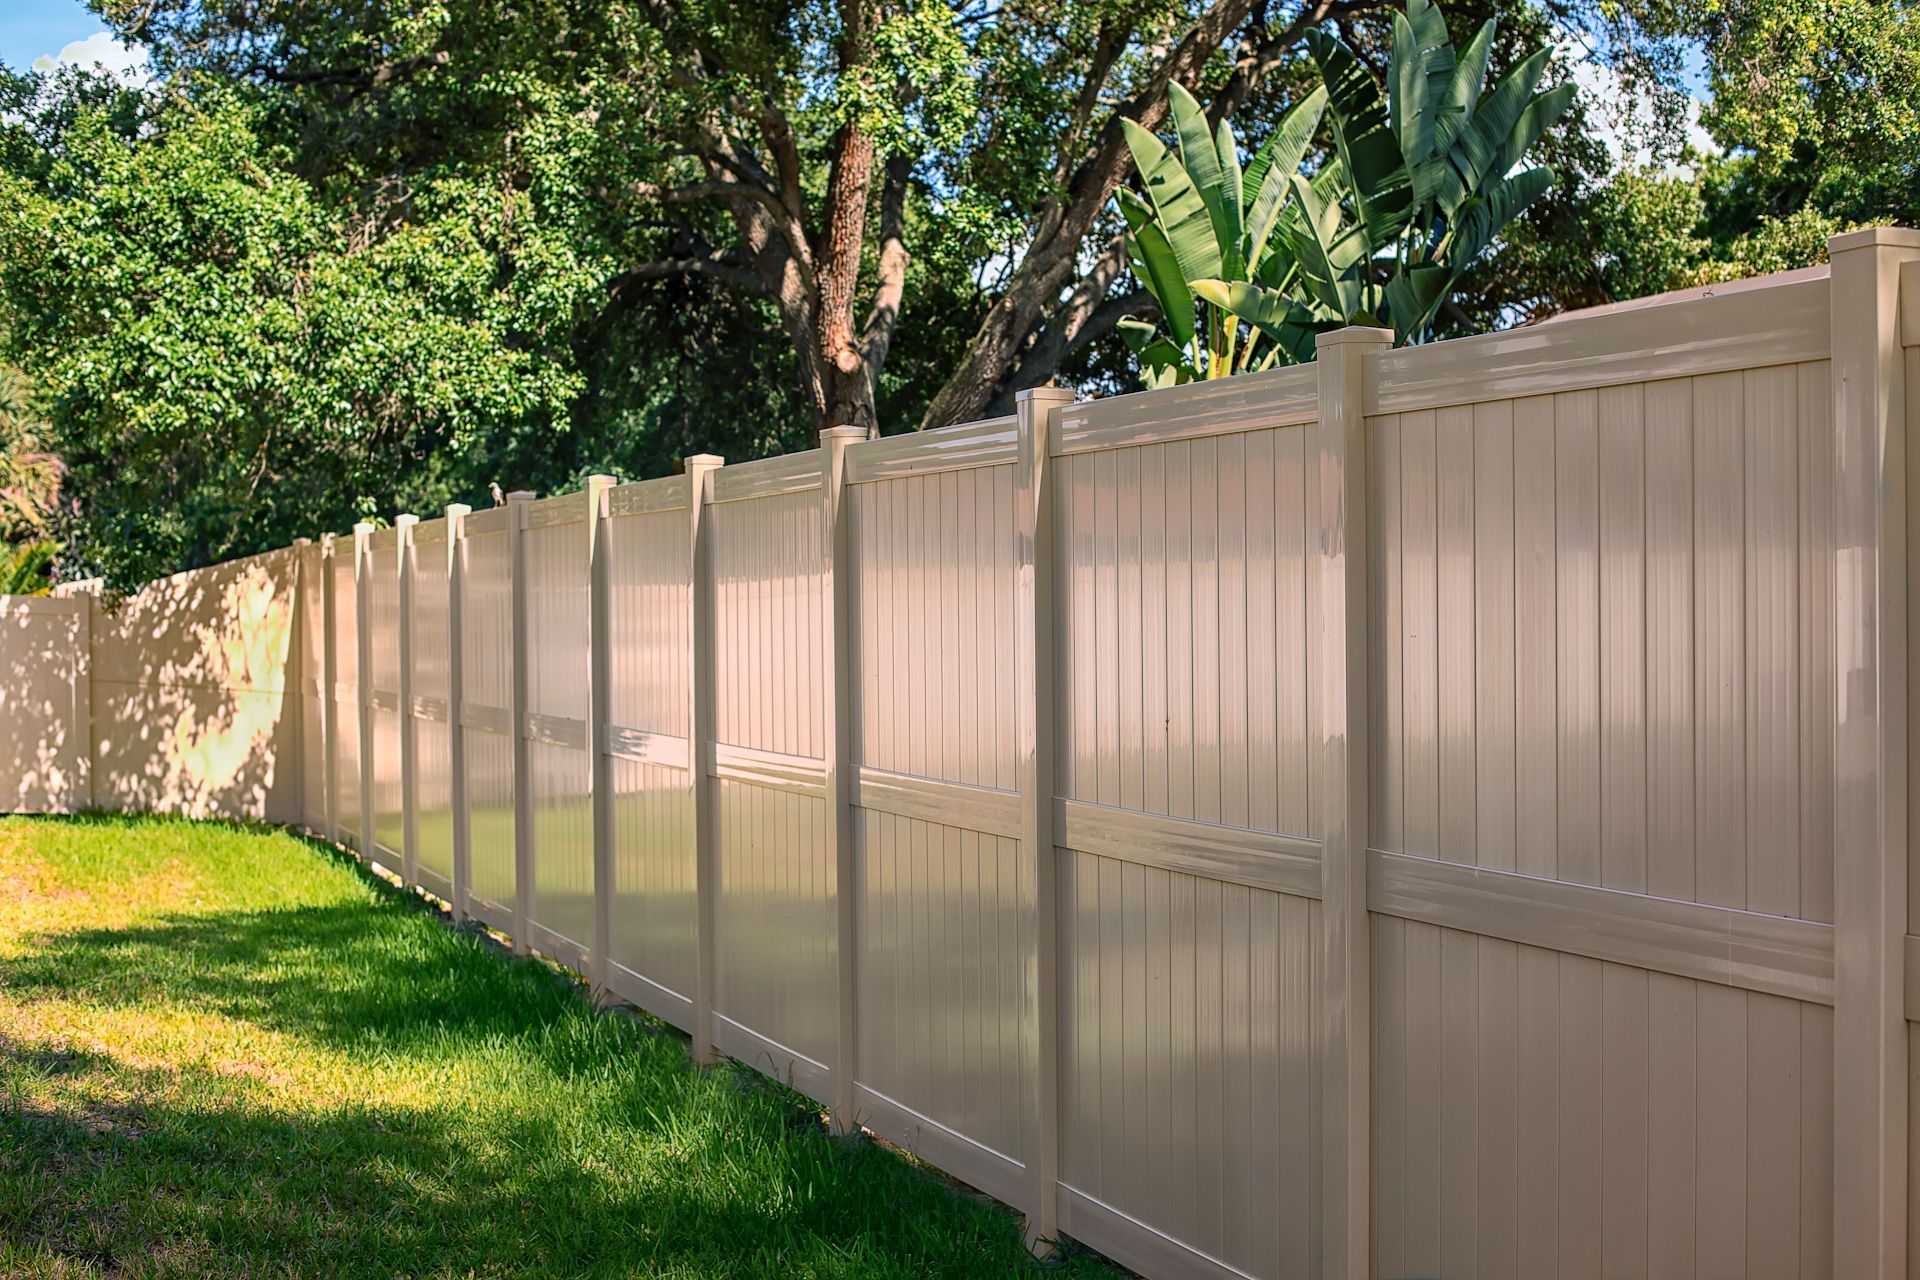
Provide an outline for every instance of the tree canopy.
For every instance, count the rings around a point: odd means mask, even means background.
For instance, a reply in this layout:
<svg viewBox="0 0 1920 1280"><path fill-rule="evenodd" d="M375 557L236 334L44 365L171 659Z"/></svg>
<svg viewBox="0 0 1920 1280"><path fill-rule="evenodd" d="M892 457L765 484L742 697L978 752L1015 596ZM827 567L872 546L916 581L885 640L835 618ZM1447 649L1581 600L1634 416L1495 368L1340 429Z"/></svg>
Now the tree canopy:
<svg viewBox="0 0 1920 1280"><path fill-rule="evenodd" d="M1388 62L1394 6L1382 0L794 0L784 3L431 0L101 0L108 24L149 51L153 82L140 88L72 72L0 80L0 342L42 389L50 445L67 467L72 565L125 581L262 548L371 514L485 499L491 485L554 490L595 469L643 477L708 448L737 460L803 445L820 426L848 422L897 431L1004 411L1018 389L1056 379L1099 392L1139 385L1118 323L1157 312L1129 264L1117 190L1133 179L1125 125L1161 129L1172 84L1256 149L1319 80L1305 41L1329 31L1377 76ZM1830 22L1831 0L1526 0L1500 8L1489 83L1530 48L1553 45L1544 85L1571 78L1581 37L1644 99L1652 167L1617 172L1595 130L1606 105L1581 94L1533 152L1557 180L1464 276L1432 325L1443 336L1757 266L1797 265L1820 254L1830 227L1915 219L1920 24L1899 0L1839 0L1848 20ZM1676 172L1691 50L1712 93L1703 121L1723 152ZM1448 9L1451 38L1463 46L1497 6L1475 0ZM1337 149L1323 129L1307 149L1308 172Z"/></svg>

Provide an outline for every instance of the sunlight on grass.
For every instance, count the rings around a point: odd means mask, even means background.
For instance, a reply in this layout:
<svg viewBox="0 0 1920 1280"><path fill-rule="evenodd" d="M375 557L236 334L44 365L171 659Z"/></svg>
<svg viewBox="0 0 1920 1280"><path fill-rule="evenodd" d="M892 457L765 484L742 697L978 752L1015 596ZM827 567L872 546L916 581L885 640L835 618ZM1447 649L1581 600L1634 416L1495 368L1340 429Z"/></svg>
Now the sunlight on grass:
<svg viewBox="0 0 1920 1280"><path fill-rule="evenodd" d="M623 1016L596 1015L569 979L538 962L513 960L369 878L342 856L273 829L155 819L88 818L69 820L0 819L0 1276L967 1276L1115 1274L1087 1255L1042 1265L1025 1254L1011 1213L949 1187L872 1143L829 1138L810 1103L736 1068L697 1072L675 1034Z"/></svg>

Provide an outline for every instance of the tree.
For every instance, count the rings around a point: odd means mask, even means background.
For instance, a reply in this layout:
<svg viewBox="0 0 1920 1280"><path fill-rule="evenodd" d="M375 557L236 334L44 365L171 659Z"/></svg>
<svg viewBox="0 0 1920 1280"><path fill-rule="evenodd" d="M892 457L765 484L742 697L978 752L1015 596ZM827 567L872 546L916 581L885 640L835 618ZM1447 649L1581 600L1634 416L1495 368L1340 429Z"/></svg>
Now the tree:
<svg viewBox="0 0 1920 1280"><path fill-rule="evenodd" d="M512 201L487 218L423 217L369 243L258 137L258 107L212 92L154 102L130 135L105 110L80 109L50 147L41 172L0 174L0 280L10 348L36 362L55 422L75 425L57 440L72 490L86 498L86 522L71 541L78 556L119 582L256 549L291 525L343 528L359 508L385 510L418 496L426 460L467 443L483 424L563 421L581 385L567 360L574 296L599 278L560 253L520 252L521 271L504 289L497 278L498 240L515 238Z"/></svg>

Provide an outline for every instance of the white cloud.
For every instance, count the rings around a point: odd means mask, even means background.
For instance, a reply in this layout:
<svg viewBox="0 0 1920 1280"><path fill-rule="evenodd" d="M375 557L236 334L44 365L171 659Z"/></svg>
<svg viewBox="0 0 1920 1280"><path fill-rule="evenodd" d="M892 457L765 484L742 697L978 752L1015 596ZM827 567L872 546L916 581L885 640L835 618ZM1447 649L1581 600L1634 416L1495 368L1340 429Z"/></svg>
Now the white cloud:
<svg viewBox="0 0 1920 1280"><path fill-rule="evenodd" d="M109 32L101 31L82 39L68 43L56 54L42 55L31 64L36 71L47 72L62 66L96 67L116 75L126 82L137 85L146 83L149 77L145 48L119 42Z"/></svg>

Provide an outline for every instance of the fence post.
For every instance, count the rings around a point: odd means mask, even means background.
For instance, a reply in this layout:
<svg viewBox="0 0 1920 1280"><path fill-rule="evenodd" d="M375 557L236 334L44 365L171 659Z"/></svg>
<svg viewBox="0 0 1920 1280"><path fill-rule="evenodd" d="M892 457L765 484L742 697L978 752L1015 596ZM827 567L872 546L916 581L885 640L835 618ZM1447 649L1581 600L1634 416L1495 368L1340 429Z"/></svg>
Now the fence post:
<svg viewBox="0 0 1920 1280"><path fill-rule="evenodd" d="M335 573L337 550L337 536L328 532L321 537L321 627L322 791L323 836L331 843L338 844L338 714L335 702L337 681Z"/></svg>
<svg viewBox="0 0 1920 1280"><path fill-rule="evenodd" d="M1835 752L1834 1275L1889 1278L1905 1274L1907 1263L1908 1048L1904 980L1908 928L1907 695L1907 448L1899 310L1901 263L1920 258L1920 231L1870 228L1831 239L1831 385L1836 454L1835 555L1837 690Z"/></svg>
<svg viewBox="0 0 1920 1280"><path fill-rule="evenodd" d="M356 610L356 655L357 659L355 696L358 709L359 771L359 847L362 856L370 866L375 860L373 771L373 747L371 685L371 638L370 629L371 555L368 543L374 527L370 522L359 522L354 525L354 570Z"/></svg>
<svg viewBox="0 0 1920 1280"><path fill-rule="evenodd" d="M1323 1004L1322 1155L1324 1274L1331 1278L1363 1280L1370 1266L1371 1134L1370 938L1367 896L1368 816L1367 739L1367 562L1365 357L1391 347L1391 330L1355 326L1320 335L1317 342L1319 419L1317 465L1313 468L1319 621L1313 658L1318 709L1318 806L1323 822L1321 855Z"/></svg>
<svg viewBox="0 0 1920 1280"><path fill-rule="evenodd" d="M831 1119L834 1131L847 1134L856 1128L855 1092L858 1052L857 1001L857 953L858 904L855 893L856 874L850 800L856 762L853 757L852 715L854 644L851 549L846 516L845 465L848 446L868 438L865 427L839 426L821 432L826 534L825 570L829 628L824 721L824 751L827 839L835 858L837 1034Z"/></svg>
<svg viewBox="0 0 1920 1280"><path fill-rule="evenodd" d="M1017 779L1022 811L1021 852L1033 878L1033 945L1027 985L1035 998L1027 1038L1032 1075L1027 1106L1031 1147L1027 1154L1030 1185L1025 1234L1030 1248L1049 1251L1058 1237L1058 1189L1059 1137L1058 1097L1057 856L1054 842L1055 774L1056 767L1055 726L1054 554L1050 449L1055 411L1075 402L1071 391L1045 386L1017 394L1017 450L1015 476L1016 598L1015 669L1016 673Z"/></svg>
<svg viewBox="0 0 1920 1280"><path fill-rule="evenodd" d="M418 887L418 775L416 726L413 713L413 626L415 575L414 527L419 521L418 515L402 514L396 520L398 690L401 762L403 881L410 887Z"/></svg>
<svg viewBox="0 0 1920 1280"><path fill-rule="evenodd" d="M470 916L470 820L466 784L465 738L463 720L463 619L464 519L470 512L469 505L457 503L445 507L447 526L447 561L448 715L450 795L453 853L453 913L455 921L464 921Z"/></svg>
<svg viewBox="0 0 1920 1280"><path fill-rule="evenodd" d="M689 649L688 766L696 889L696 988L692 1019L692 1050L696 1063L712 1063L719 1058L712 1031L716 974L717 870L708 761L714 728L712 587L704 510L709 500L712 473L725 464L718 455L704 454L685 458L684 467L689 483Z"/></svg>
<svg viewBox="0 0 1920 1280"><path fill-rule="evenodd" d="M511 720L512 732L512 791L514 811L515 889L512 942L515 955L528 955L530 948L529 928L534 904L534 847L530 740L527 733L529 691L528 654L528 586L525 559L525 536L528 504L535 498L532 492L521 490L506 494L511 515L509 522Z"/></svg>
<svg viewBox="0 0 1920 1280"><path fill-rule="evenodd" d="M589 475L584 492L588 576L589 690L586 743L590 761L589 784L591 806L594 914L590 983L596 998L607 993L611 981L612 913L615 867L612 761L605 751L605 729L610 717L611 640L610 629L610 581L606 521L607 493L617 482L611 475Z"/></svg>

